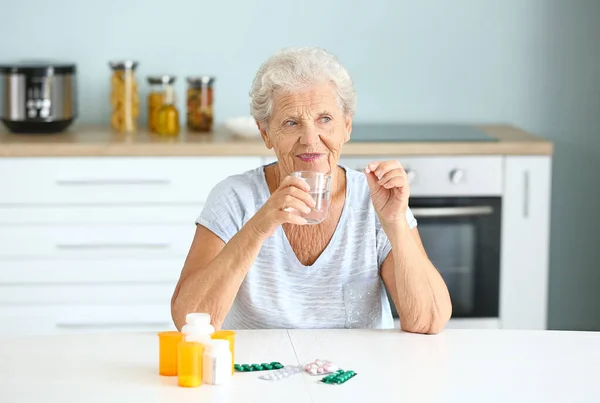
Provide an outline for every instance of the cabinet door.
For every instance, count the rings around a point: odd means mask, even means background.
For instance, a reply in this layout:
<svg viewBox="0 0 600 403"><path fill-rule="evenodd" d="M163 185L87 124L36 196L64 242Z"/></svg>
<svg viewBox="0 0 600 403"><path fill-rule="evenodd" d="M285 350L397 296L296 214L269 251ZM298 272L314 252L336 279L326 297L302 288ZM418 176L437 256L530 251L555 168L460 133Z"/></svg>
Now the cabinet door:
<svg viewBox="0 0 600 403"><path fill-rule="evenodd" d="M500 301L500 313L502 328L517 329L546 329L547 322L549 232L551 176L551 158L547 156L508 156L505 161L505 179L503 201Z"/></svg>

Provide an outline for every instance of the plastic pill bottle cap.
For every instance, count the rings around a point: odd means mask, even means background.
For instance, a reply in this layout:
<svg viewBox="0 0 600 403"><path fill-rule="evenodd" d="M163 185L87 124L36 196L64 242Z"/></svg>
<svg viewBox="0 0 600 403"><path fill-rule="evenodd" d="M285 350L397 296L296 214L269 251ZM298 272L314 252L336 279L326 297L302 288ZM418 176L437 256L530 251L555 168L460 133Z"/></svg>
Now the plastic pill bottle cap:
<svg viewBox="0 0 600 403"><path fill-rule="evenodd" d="M206 313L190 313L186 315L186 324L197 325L209 325L211 320L211 318L210 314Z"/></svg>

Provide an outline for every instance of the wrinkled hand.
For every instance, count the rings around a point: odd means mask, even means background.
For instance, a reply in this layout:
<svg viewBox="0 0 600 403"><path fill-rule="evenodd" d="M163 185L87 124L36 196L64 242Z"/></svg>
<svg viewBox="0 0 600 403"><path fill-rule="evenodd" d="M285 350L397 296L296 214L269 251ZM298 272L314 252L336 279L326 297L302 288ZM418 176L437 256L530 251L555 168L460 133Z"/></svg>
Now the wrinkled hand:
<svg viewBox="0 0 600 403"><path fill-rule="evenodd" d="M310 186L303 180L296 177L289 176L285 178L263 206L253 217L250 221L258 233L262 235L271 236L279 225L288 223L298 225L303 225L307 223L307 220L298 214L304 213L308 214L315 205L315 200L309 195Z"/></svg>
<svg viewBox="0 0 600 403"><path fill-rule="evenodd" d="M394 225L406 223L406 213L408 209L408 204L410 192L407 175L405 171L399 162L395 160L389 161L378 161L370 163L365 169L365 173L371 193L371 199L382 225Z"/></svg>

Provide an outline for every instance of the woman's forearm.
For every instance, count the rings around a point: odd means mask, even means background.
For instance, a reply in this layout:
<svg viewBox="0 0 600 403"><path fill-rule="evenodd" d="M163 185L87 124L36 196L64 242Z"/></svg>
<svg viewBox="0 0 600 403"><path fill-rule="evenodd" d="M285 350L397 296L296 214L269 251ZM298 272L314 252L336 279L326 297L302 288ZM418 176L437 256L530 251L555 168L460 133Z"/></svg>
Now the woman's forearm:
<svg viewBox="0 0 600 403"><path fill-rule="evenodd" d="M450 317L452 311L451 302L447 287L443 279L416 241L408 225L400 225L386 230L392 246L397 292L399 303L398 311L402 328L407 331L421 333L437 333L443 329Z"/></svg>
<svg viewBox="0 0 600 403"><path fill-rule="evenodd" d="M211 321L216 330L220 328L234 301L240 287L246 275L256 258L264 241L264 236L255 230L250 221L227 243L215 258L199 270L191 270L191 274L180 281L180 287L173 298L172 307L173 320L179 330L184 325L186 314L192 312L205 312L211 314ZM194 264L193 260L188 259L185 264L189 265Z"/></svg>

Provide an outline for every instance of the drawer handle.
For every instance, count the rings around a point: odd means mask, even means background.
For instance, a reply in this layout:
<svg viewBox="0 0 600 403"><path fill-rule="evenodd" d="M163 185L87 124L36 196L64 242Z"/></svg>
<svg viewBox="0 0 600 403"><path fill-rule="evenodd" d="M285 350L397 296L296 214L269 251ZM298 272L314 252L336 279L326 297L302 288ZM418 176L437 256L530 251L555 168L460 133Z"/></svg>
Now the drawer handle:
<svg viewBox="0 0 600 403"><path fill-rule="evenodd" d="M169 185L171 182L167 179L61 179L55 181L56 185L63 186L102 186L125 185L158 185L162 186Z"/></svg>
<svg viewBox="0 0 600 403"><path fill-rule="evenodd" d="M90 323L68 322L60 322L56 324L56 328L73 329L78 329L95 328L99 329L104 328L115 328L138 327L145 327L168 328L172 326L172 323L162 322L142 322L130 323L122 322L110 323L106 322L100 323Z"/></svg>
<svg viewBox="0 0 600 403"><path fill-rule="evenodd" d="M169 243L101 243L62 243L60 244L56 244L56 248L61 249L79 249L77 250L86 249L166 249L170 247Z"/></svg>

